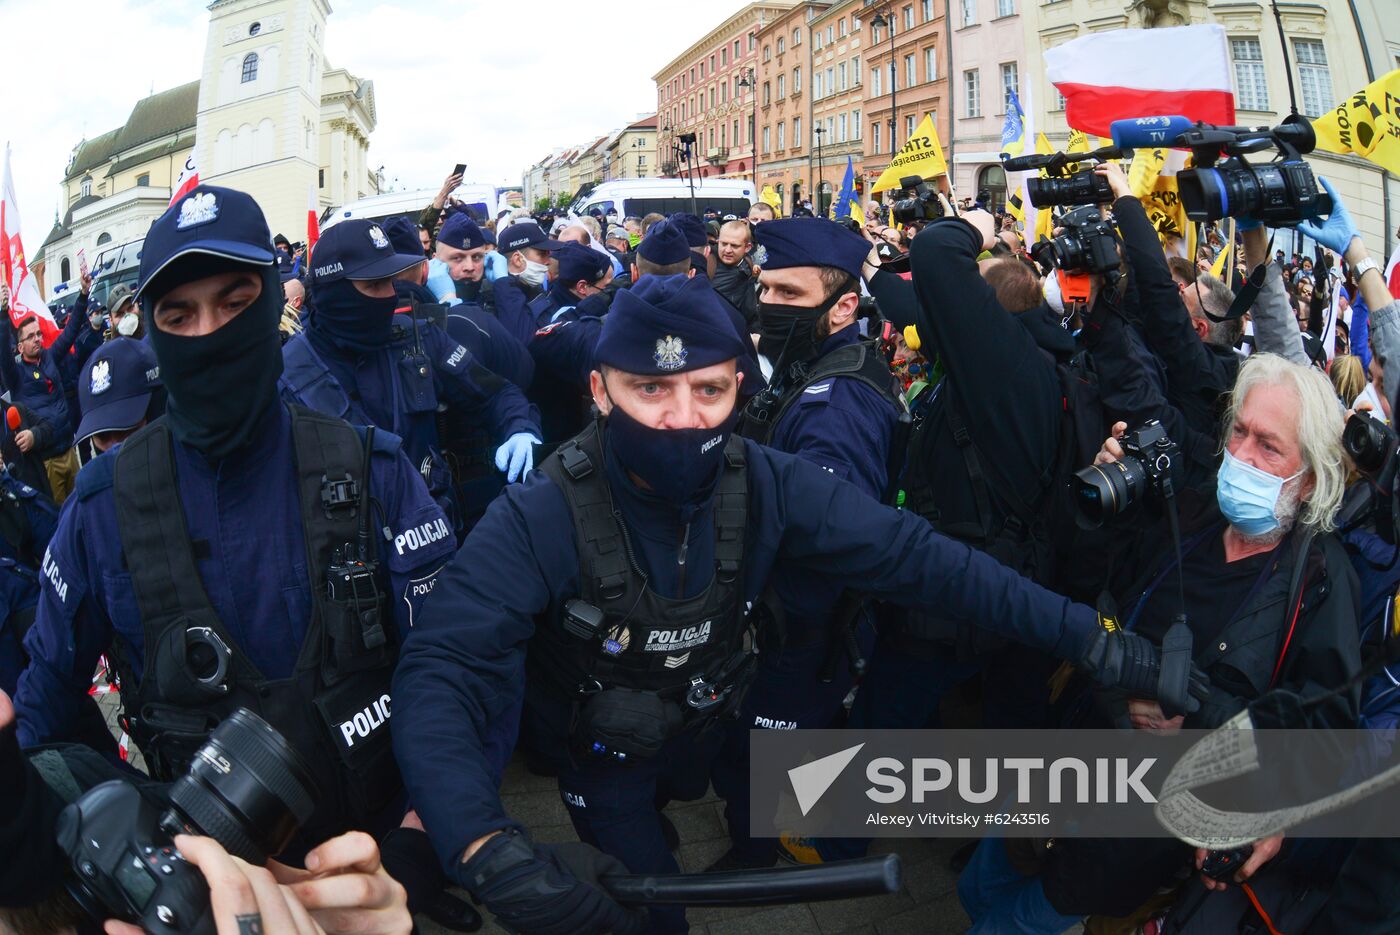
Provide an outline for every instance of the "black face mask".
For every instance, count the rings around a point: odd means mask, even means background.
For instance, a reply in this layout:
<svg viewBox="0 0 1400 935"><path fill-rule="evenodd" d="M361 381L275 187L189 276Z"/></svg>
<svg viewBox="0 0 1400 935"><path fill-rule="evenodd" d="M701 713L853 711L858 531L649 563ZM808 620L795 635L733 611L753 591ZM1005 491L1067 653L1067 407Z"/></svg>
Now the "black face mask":
<svg viewBox="0 0 1400 935"><path fill-rule="evenodd" d="M382 348L390 344L394 312L398 304L397 295L382 299L366 296L349 280L341 280L315 287L312 325L337 344L355 351L371 352Z"/></svg>
<svg viewBox="0 0 1400 935"><path fill-rule="evenodd" d="M724 451L738 418L737 409L720 425L710 429L654 429L637 422L614 403L607 417L607 438L613 452L623 467L642 480L655 494L679 507L695 505L708 493L724 461Z"/></svg>
<svg viewBox="0 0 1400 935"><path fill-rule="evenodd" d="M279 275L272 265L260 271L262 290L257 299L229 322L210 334L192 337L174 335L156 328L147 307L146 327L167 394L167 417L175 438L218 461L247 444L258 428L258 418L277 400L277 383L284 367L278 328L282 307ZM229 261L220 261L219 267L200 274L229 271ZM194 281L199 275L182 275L181 282Z"/></svg>
<svg viewBox="0 0 1400 935"><path fill-rule="evenodd" d="M849 290L843 285L816 307L758 302L759 334L758 352L774 364L775 374L792 363L811 361L818 356L821 341L816 332L817 323Z"/></svg>

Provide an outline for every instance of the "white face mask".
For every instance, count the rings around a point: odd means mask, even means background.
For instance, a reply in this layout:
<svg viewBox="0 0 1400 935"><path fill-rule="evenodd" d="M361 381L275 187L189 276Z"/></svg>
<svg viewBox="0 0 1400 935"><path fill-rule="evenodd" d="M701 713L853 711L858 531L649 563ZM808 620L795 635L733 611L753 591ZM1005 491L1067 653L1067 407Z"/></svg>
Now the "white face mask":
<svg viewBox="0 0 1400 935"><path fill-rule="evenodd" d="M542 285L548 272L548 265L526 259L526 269L518 274L518 278L530 285L535 286Z"/></svg>
<svg viewBox="0 0 1400 935"><path fill-rule="evenodd" d="M116 329L119 335L129 337L133 336L139 328L139 320L137 314L133 313L127 313L117 322Z"/></svg>

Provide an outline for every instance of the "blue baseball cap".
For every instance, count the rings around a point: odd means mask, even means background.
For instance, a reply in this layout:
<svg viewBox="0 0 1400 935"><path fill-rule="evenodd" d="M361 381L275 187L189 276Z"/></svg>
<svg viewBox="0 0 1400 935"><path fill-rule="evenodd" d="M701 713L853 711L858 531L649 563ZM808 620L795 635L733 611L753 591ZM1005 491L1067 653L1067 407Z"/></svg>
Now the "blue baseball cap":
<svg viewBox="0 0 1400 935"><path fill-rule="evenodd" d="M498 252L507 254L527 248L532 248L547 251L557 251L563 246L563 242L549 238L542 228L533 221L523 221L506 227L499 235L497 241Z"/></svg>
<svg viewBox="0 0 1400 935"><path fill-rule="evenodd" d="M871 248L870 242L838 223L822 218L788 218L764 222L754 228L754 236L757 243L766 249L767 257L762 266L765 270L801 267L833 267L858 278Z"/></svg>
<svg viewBox="0 0 1400 935"><path fill-rule="evenodd" d="M144 241L136 296L140 299L151 298L148 290L161 273L178 259L193 254L202 254L259 266L275 264L276 256L266 219L254 199L244 192L215 186L199 185L165 211L151 226Z"/></svg>
<svg viewBox="0 0 1400 935"><path fill-rule="evenodd" d="M329 228L317 242L310 261L313 284L320 285L342 280L363 281L387 278L421 263L424 258L421 251L412 254L398 253L381 226L368 220L353 219L344 221Z"/></svg>
<svg viewBox="0 0 1400 935"><path fill-rule="evenodd" d="M612 269L610 257L581 244L565 243L551 257L558 260L559 281L567 286L571 286L581 280L591 284L598 282Z"/></svg>
<svg viewBox="0 0 1400 935"><path fill-rule="evenodd" d="M676 224L667 219L656 223L651 227L638 246L637 251L638 256L658 265L669 265L689 259L692 254L684 234Z"/></svg>
<svg viewBox="0 0 1400 935"><path fill-rule="evenodd" d="M686 239L688 246L692 248L702 248L708 246L709 242L705 227L701 219L692 214L679 212L669 216L668 220L678 227Z"/></svg>
<svg viewBox="0 0 1400 935"><path fill-rule="evenodd" d="M464 210L450 214L442 226L436 238L437 243L459 250L471 250L484 246L486 242L478 225Z"/></svg>
<svg viewBox="0 0 1400 935"><path fill-rule="evenodd" d="M397 252L401 254L421 254L423 250L418 225L405 215L399 215L387 219L383 222L382 229Z"/></svg>
<svg viewBox="0 0 1400 935"><path fill-rule="evenodd" d="M78 388L79 402L83 415L75 435L78 443L98 433L131 429L138 425L146 416L153 393L162 386L158 365L154 352L146 342L127 337L118 337L104 344L94 352L82 369Z"/></svg>
<svg viewBox="0 0 1400 935"><path fill-rule="evenodd" d="M631 288L618 291L605 318L595 349L595 362L637 375L662 375L704 368L731 359L743 359L749 352L737 333L724 300L703 277L676 276L645 276Z"/></svg>

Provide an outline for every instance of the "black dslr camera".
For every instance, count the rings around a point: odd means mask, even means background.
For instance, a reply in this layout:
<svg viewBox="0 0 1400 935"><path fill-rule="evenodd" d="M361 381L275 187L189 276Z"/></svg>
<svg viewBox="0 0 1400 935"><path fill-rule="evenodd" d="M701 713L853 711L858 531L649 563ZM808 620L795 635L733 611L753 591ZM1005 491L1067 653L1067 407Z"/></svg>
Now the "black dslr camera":
<svg viewBox="0 0 1400 935"><path fill-rule="evenodd" d="M1348 525L1354 520L1359 523L1369 516L1379 537L1390 545L1400 542L1400 513L1395 506L1396 479L1400 469L1400 439L1393 428L1365 411L1357 411L1346 421L1342 438L1343 449L1369 483L1352 485L1343 503L1342 514Z"/></svg>
<svg viewBox="0 0 1400 935"><path fill-rule="evenodd" d="M231 854L257 866L284 849L313 811L319 792L303 760L269 724L245 709L239 709L217 726L195 756L188 773L170 786L170 808L163 811L131 784L120 779L102 783L65 808L58 820L57 841L70 860L73 873L66 886L77 903L98 922L113 917L133 923L156 935L183 933L215 934L207 885L201 870L188 863L173 845L174 834L193 834L213 837Z"/></svg>
<svg viewBox="0 0 1400 935"><path fill-rule="evenodd" d="M935 190L920 176L901 177L901 198L893 202L891 208L892 222L906 224L913 222L933 220L943 217L944 210Z"/></svg>
<svg viewBox="0 0 1400 935"><path fill-rule="evenodd" d="M1195 168L1178 172L1177 179L1181 201L1189 219L1199 222L1234 217L1259 221L1272 227L1293 226L1303 220L1331 213L1331 197L1319 187L1310 166L1301 157L1315 149L1315 134L1309 120L1295 113L1274 128L1218 127L1202 123L1183 133L1170 145L1192 149ZM1279 154L1273 162L1251 165L1243 155L1272 148ZM1222 155L1227 158L1216 166Z"/></svg>
<svg viewBox="0 0 1400 935"><path fill-rule="evenodd" d="M1031 256L1047 272L1053 269L1103 275L1111 281L1116 281L1120 271L1120 259L1118 251L1118 237L1114 224L1099 217L1097 207L1087 206L1066 213L1058 222L1063 231L1060 235L1048 240L1043 239L1030 247Z"/></svg>
<svg viewBox="0 0 1400 935"><path fill-rule="evenodd" d="M1178 447L1169 437L1158 420L1150 420L1138 428L1126 433L1120 441L1125 456L1114 462L1089 467L1075 473L1076 499L1085 518L1096 525L1122 513L1150 491L1161 497L1167 496L1172 462L1180 453Z"/></svg>
<svg viewBox="0 0 1400 935"><path fill-rule="evenodd" d="M1044 170L1047 176L1028 178L1026 182L1026 192L1031 204L1038 208L1059 206L1102 205L1112 204L1114 197L1106 178L1095 173L1092 167L1080 169L1080 165L1087 163L1096 164L1107 160L1122 158L1126 151L1116 147L1106 147L1091 152L1071 153L1035 154L1017 157L1003 157L1002 164L1005 172Z"/></svg>

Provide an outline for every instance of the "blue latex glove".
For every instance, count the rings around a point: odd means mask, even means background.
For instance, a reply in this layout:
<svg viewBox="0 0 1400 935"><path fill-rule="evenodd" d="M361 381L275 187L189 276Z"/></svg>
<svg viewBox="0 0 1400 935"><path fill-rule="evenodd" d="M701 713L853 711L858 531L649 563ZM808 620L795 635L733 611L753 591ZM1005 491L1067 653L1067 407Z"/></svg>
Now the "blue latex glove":
<svg viewBox="0 0 1400 935"><path fill-rule="evenodd" d="M457 297L455 283L446 264L437 258L429 260L429 270L426 286L443 305L454 306L460 303L461 299Z"/></svg>
<svg viewBox="0 0 1400 935"><path fill-rule="evenodd" d="M1316 220L1306 220L1299 223L1297 229L1323 246L1339 254L1344 254L1354 238L1359 236L1358 230L1347 209L1326 178L1319 176L1318 181L1332 199L1333 205L1330 215L1319 225Z"/></svg>
<svg viewBox="0 0 1400 935"><path fill-rule="evenodd" d="M489 281L494 281L508 275L508 264L506 258L496 251L491 251L485 255L485 278Z"/></svg>
<svg viewBox="0 0 1400 935"><path fill-rule="evenodd" d="M495 464L498 469L506 473L508 483L513 483L519 480L533 468L533 446L542 443L540 439L529 433L518 433L509 437L497 450L495 457Z"/></svg>

